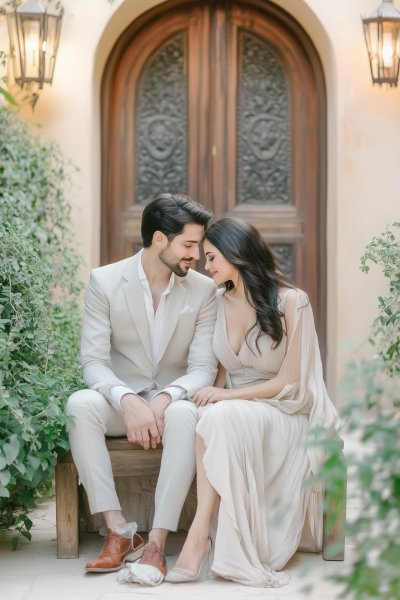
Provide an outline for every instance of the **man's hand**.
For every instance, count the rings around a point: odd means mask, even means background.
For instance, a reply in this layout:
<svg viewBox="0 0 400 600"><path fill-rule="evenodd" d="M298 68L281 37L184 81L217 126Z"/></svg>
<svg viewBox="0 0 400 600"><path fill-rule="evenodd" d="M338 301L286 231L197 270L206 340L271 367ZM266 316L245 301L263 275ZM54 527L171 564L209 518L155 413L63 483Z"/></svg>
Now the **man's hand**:
<svg viewBox="0 0 400 600"><path fill-rule="evenodd" d="M229 400L237 398L238 394L237 390L226 389L215 387L209 386L199 391L194 395L193 400L197 407L201 407L211 403L215 403L224 400Z"/></svg>
<svg viewBox="0 0 400 600"><path fill-rule="evenodd" d="M164 431L164 414L167 407L171 404L172 400L171 396L167 393L162 393L155 396L151 402L149 406L154 416L159 434L160 438L162 438Z"/></svg>
<svg viewBox="0 0 400 600"><path fill-rule="evenodd" d="M146 451L150 446L156 448L159 435L155 418L152 411L146 403L142 401L139 397L133 394L125 394L121 400L121 407L124 413L124 420L126 427L128 440L131 442L136 442L143 446Z"/></svg>

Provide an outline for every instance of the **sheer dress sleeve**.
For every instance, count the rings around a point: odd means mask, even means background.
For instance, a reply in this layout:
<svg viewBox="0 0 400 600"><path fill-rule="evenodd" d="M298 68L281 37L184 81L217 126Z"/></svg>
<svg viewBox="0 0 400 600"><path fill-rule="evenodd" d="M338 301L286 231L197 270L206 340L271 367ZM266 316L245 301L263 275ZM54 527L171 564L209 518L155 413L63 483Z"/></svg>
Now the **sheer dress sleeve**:
<svg viewBox="0 0 400 600"><path fill-rule="evenodd" d="M283 379L284 385L280 393L269 399L256 399L257 401L269 403L287 414L304 414L309 415L309 431L317 426L333 431L339 427L339 419L336 411L328 396L324 382L321 358L312 310L307 294L300 290L295 290L296 298L293 292L289 292L290 298L286 298L285 309L285 318L287 331L286 352L284 360L277 375ZM309 450L312 471L316 473L323 459L323 454L319 449Z"/></svg>
<svg viewBox="0 0 400 600"><path fill-rule="evenodd" d="M256 400L267 402L288 414L301 414L308 415L309 422L308 433L308 450L311 472L316 474L325 459L325 454L322 448L313 444L314 430L318 427L326 428L328 436L339 428L340 423L338 415L328 396L323 377L323 371L318 341L311 306L307 295L300 290L296 290L297 296L294 302L293 296L285 305L285 318L288 336L285 357L278 375L283 378L284 386L280 393L272 399ZM304 525L299 546L300 550L313 552L322 550L323 524L321 507L324 496L324 483L320 481L312 487Z"/></svg>

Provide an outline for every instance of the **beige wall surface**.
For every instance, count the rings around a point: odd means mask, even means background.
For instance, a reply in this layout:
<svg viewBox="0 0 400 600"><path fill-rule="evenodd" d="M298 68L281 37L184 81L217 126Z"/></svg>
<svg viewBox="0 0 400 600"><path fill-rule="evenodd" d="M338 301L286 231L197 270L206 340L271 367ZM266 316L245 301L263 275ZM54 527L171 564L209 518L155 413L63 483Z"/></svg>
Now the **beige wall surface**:
<svg viewBox="0 0 400 600"><path fill-rule="evenodd" d="M379 5L379 0L276 0L276 4L291 14L305 29L319 52L325 73L328 102L328 213L327 220L328 242L328 384L330 391L334 390L340 365L365 338L377 311L377 296L385 292L386 283L376 267L367 277L359 269L359 259L366 244L383 230L386 224L400 219L398 157L400 153L400 88L392 89L372 85L360 16L368 15ZM116 0L112 5L105 0L63 0L65 11L62 28L60 48L52 87L45 86L33 114L30 108L23 108L24 117L46 125L43 135L57 140L63 151L81 170L76 175L73 197L76 240L87 265L82 277L87 281L90 269L99 264L100 190L100 130L99 107L101 78L108 55L119 36L128 25L143 12L158 4L160 0ZM0 48L6 48L7 36L3 17L0 21ZM400 11L400 0L393 2Z"/></svg>

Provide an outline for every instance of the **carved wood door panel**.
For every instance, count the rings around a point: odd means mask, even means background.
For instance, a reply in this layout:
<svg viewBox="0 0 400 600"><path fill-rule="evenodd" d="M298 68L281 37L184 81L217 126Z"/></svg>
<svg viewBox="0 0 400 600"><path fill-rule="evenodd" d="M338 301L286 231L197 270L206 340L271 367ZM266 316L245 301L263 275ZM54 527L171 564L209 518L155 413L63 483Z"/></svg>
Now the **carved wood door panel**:
<svg viewBox="0 0 400 600"><path fill-rule="evenodd" d="M260 0L245 3L213 0L196 2L173 0L146 14L128 28L117 44L106 67L102 89L102 263L112 262L130 255L141 247L140 226L141 214L146 203L163 191L186 193L213 211L217 220L224 216L238 217L254 224L272 247L278 261L291 280L310 295L323 352L325 343L325 196L326 192L325 89L319 59L308 37L288 15L273 5Z"/></svg>

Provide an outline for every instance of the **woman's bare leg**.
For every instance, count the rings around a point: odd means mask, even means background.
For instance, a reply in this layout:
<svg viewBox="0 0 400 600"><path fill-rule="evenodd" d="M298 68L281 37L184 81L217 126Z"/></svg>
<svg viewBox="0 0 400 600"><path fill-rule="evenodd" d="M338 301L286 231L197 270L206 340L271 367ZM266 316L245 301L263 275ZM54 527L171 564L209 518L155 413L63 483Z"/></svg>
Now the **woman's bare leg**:
<svg viewBox="0 0 400 600"><path fill-rule="evenodd" d="M191 571L192 573L197 574L202 559L208 545L209 530L211 519L217 498L217 493L208 479L203 464L203 459L206 449L202 436L196 435L196 452L197 474L197 493L198 503L195 517L182 550L175 567Z"/></svg>

